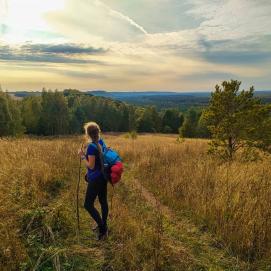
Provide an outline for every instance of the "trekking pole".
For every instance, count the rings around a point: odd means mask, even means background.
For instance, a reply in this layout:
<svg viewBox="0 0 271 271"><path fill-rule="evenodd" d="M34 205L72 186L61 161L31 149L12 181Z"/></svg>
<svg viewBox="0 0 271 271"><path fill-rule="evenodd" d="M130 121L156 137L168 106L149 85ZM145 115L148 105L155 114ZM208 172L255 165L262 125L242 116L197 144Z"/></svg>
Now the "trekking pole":
<svg viewBox="0 0 271 271"><path fill-rule="evenodd" d="M113 189L111 197L110 204L111 205L110 208L111 212L110 213L110 218L114 217L113 216L113 199L115 191L114 185L111 183Z"/></svg>
<svg viewBox="0 0 271 271"><path fill-rule="evenodd" d="M76 208L77 224L76 233L78 242L79 244L80 227L80 221L79 204L79 193L81 177L81 167L82 161L80 156L79 161L79 163L78 178L76 192ZM83 148L83 144L82 142L81 149Z"/></svg>

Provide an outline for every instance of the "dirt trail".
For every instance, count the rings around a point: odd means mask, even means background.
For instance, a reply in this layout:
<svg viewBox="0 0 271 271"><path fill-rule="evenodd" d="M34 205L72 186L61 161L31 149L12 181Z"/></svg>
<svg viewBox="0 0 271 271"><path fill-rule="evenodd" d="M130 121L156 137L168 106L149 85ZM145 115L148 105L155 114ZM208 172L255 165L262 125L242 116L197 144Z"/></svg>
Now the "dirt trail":
<svg viewBox="0 0 271 271"><path fill-rule="evenodd" d="M202 231L196 226L186 217L181 217L162 202L138 180L130 176L130 178L125 178L122 183L127 187L130 193L135 193L141 195L143 201L154 210L158 211L162 217L163 225L163 239L174 253L179 262L189 263L193 266L197 266L200 268L186 270L207 270L218 271L227 270L231 271L248 270L244 268L240 268L244 265L229 255L225 249L219 248L220 244L208 233ZM90 263L92 261L96 263L96 270L103 270L101 268L106 264L107 250L104 246L94 240L94 234L88 232L90 231L89 215L81 208L81 233L80 244L72 246L77 255L89 258Z"/></svg>
<svg viewBox="0 0 271 271"><path fill-rule="evenodd" d="M176 248L188 250L196 261L206 266L207 270L246 270L243 264L233 257L229 255L225 248L223 250L222 246L210 233L202 231L187 218L178 216L167 206L162 203L145 187L142 184L139 180L130 178L126 183L134 189L138 190L148 205L155 209L159 209L167 224L174 228L174 234L165 231L165 234Z"/></svg>
<svg viewBox="0 0 271 271"><path fill-rule="evenodd" d="M141 184L139 180L134 179L131 182L134 187L135 188L140 191L140 192L143 197L148 203L151 207L155 208L159 208L163 215L169 218L174 216L174 214L171 209L163 204L149 191Z"/></svg>

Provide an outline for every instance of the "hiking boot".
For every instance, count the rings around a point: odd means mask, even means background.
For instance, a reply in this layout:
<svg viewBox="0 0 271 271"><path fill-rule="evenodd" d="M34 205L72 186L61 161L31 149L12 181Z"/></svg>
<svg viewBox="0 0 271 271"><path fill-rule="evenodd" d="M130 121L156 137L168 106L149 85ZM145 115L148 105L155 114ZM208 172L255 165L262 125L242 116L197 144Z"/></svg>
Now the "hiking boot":
<svg viewBox="0 0 271 271"><path fill-rule="evenodd" d="M104 228L99 231L98 238L99 241L104 240L106 239L108 235L108 230L106 226L105 228Z"/></svg>

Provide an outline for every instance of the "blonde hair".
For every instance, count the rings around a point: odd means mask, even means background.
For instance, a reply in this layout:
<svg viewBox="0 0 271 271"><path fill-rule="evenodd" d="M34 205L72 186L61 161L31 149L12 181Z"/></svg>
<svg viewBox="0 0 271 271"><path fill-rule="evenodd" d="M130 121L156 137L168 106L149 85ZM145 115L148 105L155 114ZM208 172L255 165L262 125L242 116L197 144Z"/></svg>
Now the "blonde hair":
<svg viewBox="0 0 271 271"><path fill-rule="evenodd" d="M85 134L88 139L90 138L92 141L98 143L98 142L100 138L101 129L100 129L99 125L95 122L89 122L84 125Z"/></svg>

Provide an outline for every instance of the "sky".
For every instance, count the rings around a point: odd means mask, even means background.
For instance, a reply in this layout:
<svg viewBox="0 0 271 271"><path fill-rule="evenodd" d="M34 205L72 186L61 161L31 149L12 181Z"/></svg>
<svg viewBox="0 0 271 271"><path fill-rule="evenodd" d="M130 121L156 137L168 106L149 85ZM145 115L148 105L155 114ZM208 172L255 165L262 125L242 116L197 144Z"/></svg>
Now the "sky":
<svg viewBox="0 0 271 271"><path fill-rule="evenodd" d="M0 83L2 88L10 91L23 90L37 91L43 88L54 89L76 88L82 90L143 91L206 91L213 90L215 85L225 80L236 79L242 81L244 89L254 84L256 90L271 90L271 0L45 0L0 0Z"/></svg>

